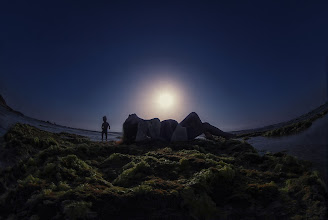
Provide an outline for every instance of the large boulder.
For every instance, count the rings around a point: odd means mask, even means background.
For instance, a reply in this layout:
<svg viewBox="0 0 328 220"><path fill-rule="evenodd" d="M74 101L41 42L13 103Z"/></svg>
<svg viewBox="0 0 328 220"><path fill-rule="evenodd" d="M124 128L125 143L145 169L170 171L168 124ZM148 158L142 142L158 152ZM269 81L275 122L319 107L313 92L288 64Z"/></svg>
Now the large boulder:
<svg viewBox="0 0 328 220"><path fill-rule="evenodd" d="M224 132L218 128L206 122L204 124L203 122L203 127L204 133L208 134L208 133L215 136L223 137L227 139L234 137L234 135L230 133Z"/></svg>
<svg viewBox="0 0 328 220"><path fill-rule="evenodd" d="M155 119L152 119L148 121L149 137L153 139L158 139L160 137L161 123L159 119L157 118L153 118Z"/></svg>
<svg viewBox="0 0 328 220"><path fill-rule="evenodd" d="M159 139L160 135L160 130L161 124L159 119L157 118L153 118L155 119L147 120L142 120L139 122L137 132L135 141L138 142L150 140L150 139L155 140Z"/></svg>
<svg viewBox="0 0 328 220"><path fill-rule="evenodd" d="M0 97L0 105L5 106L3 107L7 107L6 101L5 100L2 96L1 94Z"/></svg>
<svg viewBox="0 0 328 220"><path fill-rule="evenodd" d="M130 114L128 118L127 118L123 124L123 139L125 143L131 143L135 141L137 135L138 127L139 122L144 121L135 114Z"/></svg>
<svg viewBox="0 0 328 220"><path fill-rule="evenodd" d="M202 122L197 114L198 113L192 112L182 121L180 123L181 126L186 128L187 130L188 135L188 139L191 140L202 134L204 131Z"/></svg>
<svg viewBox="0 0 328 220"><path fill-rule="evenodd" d="M145 120L141 120L138 124L137 132L135 140L137 142L145 141L150 139L150 137L148 135L148 122Z"/></svg>
<svg viewBox="0 0 328 220"><path fill-rule="evenodd" d="M180 141L187 141L188 139L187 129L184 127L182 127L179 123L176 127L176 128L173 133L171 138L171 142Z"/></svg>
<svg viewBox="0 0 328 220"><path fill-rule="evenodd" d="M123 137L125 143L140 142L151 140L159 140L171 142L178 141L182 141L191 140L204 133L208 139L214 139L213 135L216 136L220 136L226 138L230 138L234 136L233 134L227 133L208 123L203 123L195 112L191 112L180 124L176 121L171 119L160 122L159 118L155 118L150 120L145 120L140 118L135 114L130 115L126 120L123 125Z"/></svg>
<svg viewBox="0 0 328 220"><path fill-rule="evenodd" d="M167 141L171 141L171 139L172 135L176 128L178 124L178 122L174 120L170 119L169 120L165 120L161 122L160 135L161 139Z"/></svg>

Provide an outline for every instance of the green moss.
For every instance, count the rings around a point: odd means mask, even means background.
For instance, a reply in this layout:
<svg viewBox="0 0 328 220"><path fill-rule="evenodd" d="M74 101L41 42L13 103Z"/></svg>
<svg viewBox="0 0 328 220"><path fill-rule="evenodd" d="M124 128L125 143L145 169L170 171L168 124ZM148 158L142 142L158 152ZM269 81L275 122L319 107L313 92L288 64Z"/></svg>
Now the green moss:
<svg viewBox="0 0 328 220"><path fill-rule="evenodd" d="M326 208L327 188L318 172L312 172L310 164L283 153L265 155L261 157L251 145L239 141L220 138L210 141L196 140L169 144L157 143L146 143L135 145L124 145L116 146L111 143L100 143L88 141L79 136L68 134L55 134L39 130L28 125L16 125L6 135L2 155L12 155L14 163L10 168L0 169L0 210L4 219L17 216L46 219L50 216L62 219L104 219L110 215L113 219L152 218L181 219L187 218L202 219L238 219L246 217L257 219L270 215L274 218L290 219L300 217L306 219L325 219Z"/></svg>
<svg viewBox="0 0 328 220"><path fill-rule="evenodd" d="M109 166L117 166L121 167L125 165L126 164L131 161L131 156L119 153L112 153L107 159L102 162L102 166L104 167Z"/></svg>
<svg viewBox="0 0 328 220"><path fill-rule="evenodd" d="M37 165L36 161L32 158L29 158L26 164L29 166L36 166Z"/></svg>
<svg viewBox="0 0 328 220"><path fill-rule="evenodd" d="M71 189L71 188L66 182L62 182L60 181L57 186L56 189L58 191L66 191Z"/></svg>
<svg viewBox="0 0 328 220"><path fill-rule="evenodd" d="M193 153L188 156L191 157L192 157L200 159L205 159L206 157L206 155L202 153Z"/></svg>
<svg viewBox="0 0 328 220"><path fill-rule="evenodd" d="M242 155L242 160L244 160L248 162L249 163L256 163L258 164L262 162L262 157L256 152L247 152Z"/></svg>
<svg viewBox="0 0 328 220"><path fill-rule="evenodd" d="M183 159L180 159L179 163L182 169L185 170L189 168L190 164L189 160L185 158L181 158Z"/></svg>
<svg viewBox="0 0 328 220"><path fill-rule="evenodd" d="M53 163L48 163L43 169L42 175L50 177L51 176L56 174L57 170L57 164Z"/></svg>
<svg viewBox="0 0 328 220"><path fill-rule="evenodd" d="M132 192L138 195L146 195L150 193L150 191L151 193L153 189L152 187L148 185L142 185L144 184L131 188L131 190Z"/></svg>
<svg viewBox="0 0 328 220"><path fill-rule="evenodd" d="M262 184L249 184L247 189L250 194L256 199L260 200L264 205L266 205L274 200L279 196L279 192L278 187L272 180L271 182Z"/></svg>
<svg viewBox="0 0 328 220"><path fill-rule="evenodd" d="M20 180L16 181L20 184L24 186L29 185L38 185L44 182L40 179L30 174L31 175L29 175L25 178L22 180Z"/></svg>
<svg viewBox="0 0 328 220"><path fill-rule="evenodd" d="M188 209L191 216L196 219L218 219L219 213L219 211L215 203L211 198L206 192L202 192L198 193L192 188L191 187L187 187L182 191L181 195L183 199L183 206Z"/></svg>
<svg viewBox="0 0 328 220"><path fill-rule="evenodd" d="M71 168L77 170L86 170L90 169L90 166L85 163L85 162L81 160L75 155L67 155L67 156L60 158L60 159L62 166L66 167L67 168Z"/></svg>
<svg viewBox="0 0 328 220"><path fill-rule="evenodd" d="M92 204L91 202L81 201L64 201L62 205L63 205L63 211L66 217L66 218L74 220L79 219L86 219L87 215L90 210L91 206L92 208Z"/></svg>
<svg viewBox="0 0 328 220"><path fill-rule="evenodd" d="M41 218L37 215L32 215L29 220L39 220Z"/></svg>
<svg viewBox="0 0 328 220"><path fill-rule="evenodd" d="M146 176L151 173L151 169L148 163L144 161L142 161L136 164L132 167L123 171L112 183L120 186L130 186L134 184L139 181Z"/></svg>
<svg viewBox="0 0 328 220"><path fill-rule="evenodd" d="M284 154L279 155L267 154L263 156L263 166L265 166L272 171L277 172L292 173L297 174L301 174L310 170L311 166L311 163L306 161L300 160L293 156L288 155Z"/></svg>
<svg viewBox="0 0 328 220"><path fill-rule="evenodd" d="M40 141L38 137L34 137L33 140L33 145L38 146L40 145Z"/></svg>
<svg viewBox="0 0 328 220"><path fill-rule="evenodd" d="M12 141L15 137L14 134L10 133L6 133L4 136L5 141L8 142Z"/></svg>

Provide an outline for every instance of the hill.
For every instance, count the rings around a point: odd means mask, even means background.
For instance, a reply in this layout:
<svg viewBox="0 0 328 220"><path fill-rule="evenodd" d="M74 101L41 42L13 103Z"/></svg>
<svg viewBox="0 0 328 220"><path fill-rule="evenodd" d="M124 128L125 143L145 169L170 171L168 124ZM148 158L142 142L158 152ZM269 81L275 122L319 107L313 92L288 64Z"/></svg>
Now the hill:
<svg viewBox="0 0 328 220"><path fill-rule="evenodd" d="M295 134L305 130L311 126L314 121L320 118L321 118L328 113L328 102L326 102L326 103L311 111L298 117L285 122L283 122L258 128L231 132L235 134L239 137L245 137L264 136L269 137L280 136L284 136L292 134Z"/></svg>

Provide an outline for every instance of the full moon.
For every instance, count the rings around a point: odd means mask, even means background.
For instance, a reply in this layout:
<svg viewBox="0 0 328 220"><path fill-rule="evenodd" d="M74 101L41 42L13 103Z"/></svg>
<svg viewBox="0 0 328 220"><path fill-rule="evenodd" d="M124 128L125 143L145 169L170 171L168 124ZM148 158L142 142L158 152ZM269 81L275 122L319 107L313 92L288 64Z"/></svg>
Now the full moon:
<svg viewBox="0 0 328 220"><path fill-rule="evenodd" d="M158 96L158 103L161 108L166 109L171 107L174 103L174 96L172 94L168 93L163 93Z"/></svg>
<svg viewBox="0 0 328 220"><path fill-rule="evenodd" d="M184 93L182 89L182 85L177 83L179 81L167 80L162 79L160 80L153 80L146 83L139 87L145 88L140 91L138 96L135 97L135 103L136 113L141 117L149 119L154 118L158 118L161 120L171 119L180 120L186 115L185 111L186 103L184 97Z"/></svg>

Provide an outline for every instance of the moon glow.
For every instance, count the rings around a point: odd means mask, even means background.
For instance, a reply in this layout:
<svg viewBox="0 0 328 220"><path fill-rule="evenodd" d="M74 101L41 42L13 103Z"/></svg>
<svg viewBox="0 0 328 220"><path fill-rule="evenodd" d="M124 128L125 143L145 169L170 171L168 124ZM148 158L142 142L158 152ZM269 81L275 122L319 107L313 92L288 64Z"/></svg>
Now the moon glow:
<svg viewBox="0 0 328 220"><path fill-rule="evenodd" d="M174 102L174 97L171 93L167 92L159 94L157 102L158 102L160 108L165 109L169 109L173 106Z"/></svg>

